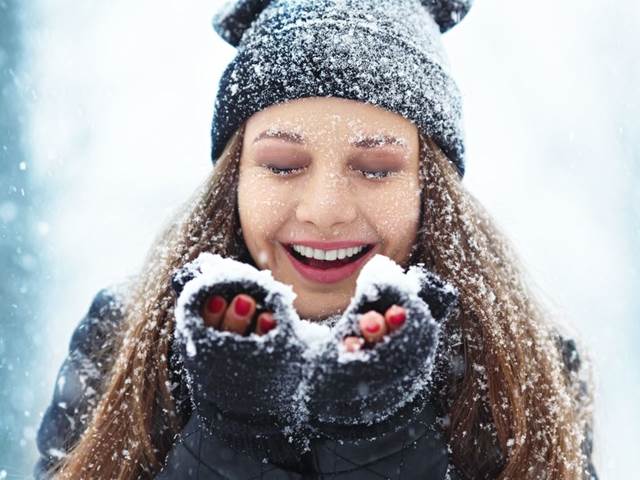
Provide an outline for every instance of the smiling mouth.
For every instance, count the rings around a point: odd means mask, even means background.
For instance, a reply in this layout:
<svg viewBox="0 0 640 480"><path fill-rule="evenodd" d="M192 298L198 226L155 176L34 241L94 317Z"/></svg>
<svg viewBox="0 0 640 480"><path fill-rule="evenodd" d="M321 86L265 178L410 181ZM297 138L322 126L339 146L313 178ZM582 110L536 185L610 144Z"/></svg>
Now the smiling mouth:
<svg viewBox="0 0 640 480"><path fill-rule="evenodd" d="M290 244L284 246L290 254L301 263L313 268L325 270L340 267L354 262L368 254L374 246L373 244L367 245L360 252L353 256L334 260L321 260L304 256L294 250L292 245Z"/></svg>

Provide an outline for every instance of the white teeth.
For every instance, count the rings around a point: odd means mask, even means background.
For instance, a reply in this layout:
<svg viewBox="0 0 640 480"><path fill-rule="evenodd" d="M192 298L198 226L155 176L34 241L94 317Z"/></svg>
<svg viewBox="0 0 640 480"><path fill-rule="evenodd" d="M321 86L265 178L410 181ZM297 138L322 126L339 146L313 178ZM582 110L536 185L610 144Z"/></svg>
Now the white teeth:
<svg viewBox="0 0 640 480"><path fill-rule="evenodd" d="M303 256L320 260L332 261L337 259L341 259L353 256L361 252L366 246L352 247L345 249L324 250L320 249L313 249L313 248L300 245L293 245L292 248L298 253Z"/></svg>

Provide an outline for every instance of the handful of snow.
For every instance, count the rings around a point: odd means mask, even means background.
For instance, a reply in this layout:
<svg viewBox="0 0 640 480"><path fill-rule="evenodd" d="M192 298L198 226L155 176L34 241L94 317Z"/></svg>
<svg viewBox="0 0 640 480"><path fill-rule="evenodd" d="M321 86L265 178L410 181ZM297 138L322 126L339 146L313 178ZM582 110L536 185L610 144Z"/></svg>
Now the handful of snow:
<svg viewBox="0 0 640 480"><path fill-rule="evenodd" d="M177 300L175 311L177 335L184 337L187 344L187 354L193 357L196 353L196 348L192 337L193 327L205 329L203 320L199 313L199 308L194 308L203 290L208 290L216 285L224 283L252 284L265 292L264 303L271 304L279 297L280 315L285 314L292 318L297 318L297 314L293 308L293 301L296 296L291 286L279 282L274 279L270 270L259 270L248 264L207 252L203 252L194 261L187 264L175 274L173 278L191 278L184 285ZM231 332L217 331L222 335L238 335ZM246 337L237 336L239 341Z"/></svg>
<svg viewBox="0 0 640 480"><path fill-rule="evenodd" d="M407 272L390 258L378 254L366 263L358 276L353 298L334 326L300 319L292 304L296 296L292 287L275 280L270 270L258 270L252 266L232 259L205 252L174 274L174 284L181 287L176 306L176 342L183 359L193 397L200 413L209 423L217 422L217 428L224 429L226 424L215 415L218 410L256 417L263 426L275 422L303 445L307 444L309 428L322 431L333 425L370 425L384 421L428 388L439 339L440 322L446 317L457 299L456 289L419 265L411 266ZM255 298L259 307L273 312L278 325L264 335L242 335L205 326L200 312L207 298L214 293L231 296L244 292ZM386 335L383 340L356 352L346 352L342 340L348 335L360 335L359 316L370 310L384 312L395 303L407 311L407 320L404 326Z"/></svg>

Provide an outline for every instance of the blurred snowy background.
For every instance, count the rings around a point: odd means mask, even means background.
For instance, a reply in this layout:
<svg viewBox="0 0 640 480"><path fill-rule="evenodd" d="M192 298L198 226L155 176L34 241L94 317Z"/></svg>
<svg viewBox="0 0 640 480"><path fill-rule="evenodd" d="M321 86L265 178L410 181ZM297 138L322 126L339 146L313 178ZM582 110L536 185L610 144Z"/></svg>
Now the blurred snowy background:
<svg viewBox="0 0 640 480"><path fill-rule="evenodd" d="M140 0L136 1L0 0L0 355L0 479L30 478L36 457L35 434L73 330L99 289L136 272L153 238L168 214L194 190L210 169L210 121L217 80L235 51L215 35L209 22L220 1ZM640 64L638 50L640 2L581 0L518 2L478 0L463 23L444 36L449 56L464 97L468 152L466 186L484 203L518 248L540 293L592 353L597 385L596 463L602 479L633 478L637 469L640 387L639 354L640 330L640 161Z"/></svg>

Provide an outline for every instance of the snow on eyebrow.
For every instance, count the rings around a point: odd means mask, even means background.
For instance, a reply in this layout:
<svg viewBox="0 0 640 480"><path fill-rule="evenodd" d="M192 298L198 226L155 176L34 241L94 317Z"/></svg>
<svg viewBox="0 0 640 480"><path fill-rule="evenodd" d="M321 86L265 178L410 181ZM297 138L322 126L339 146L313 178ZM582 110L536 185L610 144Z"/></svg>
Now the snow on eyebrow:
<svg viewBox="0 0 640 480"><path fill-rule="evenodd" d="M408 147L408 143L405 139L382 133L378 133L373 135L369 135L360 133L349 137L349 143L360 148L372 148L389 145L397 145L406 149Z"/></svg>
<svg viewBox="0 0 640 480"><path fill-rule="evenodd" d="M291 131L274 127L270 127L262 132L254 139L252 143L254 144L264 139L269 138L273 138L280 139L288 141L292 143L304 144L305 142L304 138L300 132L296 131Z"/></svg>

